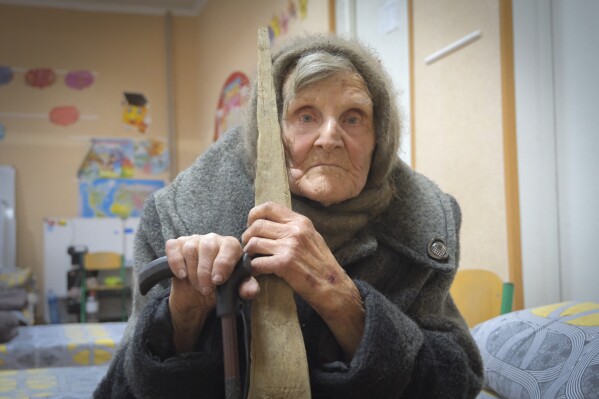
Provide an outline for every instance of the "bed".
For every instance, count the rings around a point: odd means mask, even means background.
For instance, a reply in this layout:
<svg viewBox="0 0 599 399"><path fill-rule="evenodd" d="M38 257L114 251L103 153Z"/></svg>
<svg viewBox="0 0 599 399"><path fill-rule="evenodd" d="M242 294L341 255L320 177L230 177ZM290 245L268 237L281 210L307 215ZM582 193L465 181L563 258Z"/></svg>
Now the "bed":
<svg viewBox="0 0 599 399"><path fill-rule="evenodd" d="M89 398L102 377L106 374L108 366L123 335L126 322L114 322L112 323L84 323L24 326L19 327L17 335L8 342L0 345L0 399L9 398L58 398L62 399Z"/></svg>
<svg viewBox="0 0 599 399"><path fill-rule="evenodd" d="M108 365L76 367L62 367L10 370L0 371L0 398L42 398L71 399L90 398L93 391L107 371Z"/></svg>
<svg viewBox="0 0 599 399"><path fill-rule="evenodd" d="M112 358L115 350L123 335L126 324L125 322L114 322L112 323L66 324L23 326L18 328L18 334L8 342L0 345L0 370L11 370L56 367L95 366L108 364Z"/></svg>

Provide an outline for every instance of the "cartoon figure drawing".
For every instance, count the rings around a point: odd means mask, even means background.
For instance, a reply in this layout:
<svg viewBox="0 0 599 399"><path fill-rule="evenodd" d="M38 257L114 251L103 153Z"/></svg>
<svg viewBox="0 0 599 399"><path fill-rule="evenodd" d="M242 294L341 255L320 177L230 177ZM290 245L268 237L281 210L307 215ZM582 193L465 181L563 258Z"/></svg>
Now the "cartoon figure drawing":
<svg viewBox="0 0 599 399"><path fill-rule="evenodd" d="M149 113L149 103L144 95L139 93L131 93L125 92L124 95L125 99L123 103L123 122L128 126L136 128L141 133L145 133L149 127L151 120Z"/></svg>

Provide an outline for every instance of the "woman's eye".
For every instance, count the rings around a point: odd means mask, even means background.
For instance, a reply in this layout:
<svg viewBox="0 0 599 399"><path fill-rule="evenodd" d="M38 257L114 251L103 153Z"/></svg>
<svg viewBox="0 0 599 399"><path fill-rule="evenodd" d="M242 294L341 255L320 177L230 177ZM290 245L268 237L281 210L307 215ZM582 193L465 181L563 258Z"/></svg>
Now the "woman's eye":
<svg viewBox="0 0 599 399"><path fill-rule="evenodd" d="M345 118L345 122L351 125L358 125L360 122L360 117L357 115L349 115Z"/></svg>
<svg viewBox="0 0 599 399"><path fill-rule="evenodd" d="M311 115L307 114L303 114L301 115L300 116L300 121L304 123L308 123L313 121L313 117Z"/></svg>

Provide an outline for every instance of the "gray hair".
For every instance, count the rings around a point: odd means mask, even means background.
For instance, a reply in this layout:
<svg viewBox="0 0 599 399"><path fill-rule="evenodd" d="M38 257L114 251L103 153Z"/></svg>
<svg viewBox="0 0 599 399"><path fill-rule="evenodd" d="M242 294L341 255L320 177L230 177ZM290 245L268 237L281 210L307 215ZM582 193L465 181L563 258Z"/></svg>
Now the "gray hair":
<svg viewBox="0 0 599 399"><path fill-rule="evenodd" d="M286 78L283 90L283 96L282 119L286 115L289 104L300 90L312 84L320 81L335 73L342 72L346 72L355 73L361 77L367 91L366 85L363 79L353 64L348 58L344 56L321 51L317 51L302 56L298 61L296 65Z"/></svg>

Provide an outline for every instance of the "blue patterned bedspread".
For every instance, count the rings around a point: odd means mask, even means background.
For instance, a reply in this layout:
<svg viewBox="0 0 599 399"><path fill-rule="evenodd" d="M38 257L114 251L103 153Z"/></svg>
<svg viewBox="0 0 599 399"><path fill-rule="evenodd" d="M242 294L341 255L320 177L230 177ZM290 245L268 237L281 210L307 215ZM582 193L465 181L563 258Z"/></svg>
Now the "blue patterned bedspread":
<svg viewBox="0 0 599 399"><path fill-rule="evenodd" d="M10 370L0 371L0 398L44 398L67 399L77 399L90 398L95 388L107 371L108 365L99 366L42 368L21 370Z"/></svg>
<svg viewBox="0 0 599 399"><path fill-rule="evenodd" d="M35 368L107 365L113 357L116 347L120 342L126 325L125 321L112 323L66 324L28 326L19 328L19 334L8 343L0 345L0 370L31 369Z"/></svg>

